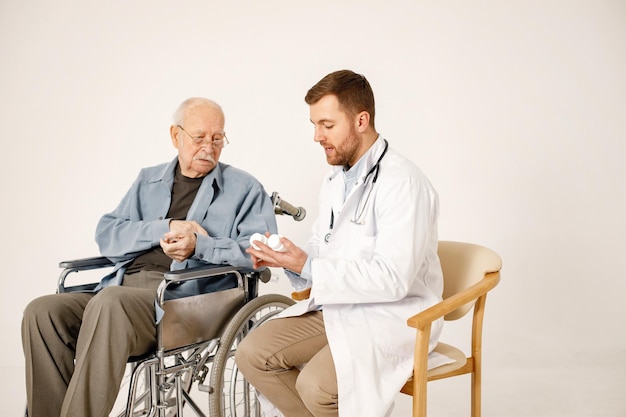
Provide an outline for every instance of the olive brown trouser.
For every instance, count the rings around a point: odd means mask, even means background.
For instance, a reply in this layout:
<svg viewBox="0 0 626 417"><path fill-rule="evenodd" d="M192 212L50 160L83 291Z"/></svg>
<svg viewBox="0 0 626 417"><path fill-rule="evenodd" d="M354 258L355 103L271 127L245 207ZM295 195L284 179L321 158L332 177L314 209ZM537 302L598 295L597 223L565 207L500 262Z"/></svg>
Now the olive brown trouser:
<svg viewBox="0 0 626 417"><path fill-rule="evenodd" d="M322 311L315 311L296 317L281 318L270 320L251 332L238 346L236 352L236 362L239 369L250 383L287 417L334 417L338 416L337 385L335 367L326 336Z"/></svg>
<svg viewBox="0 0 626 417"><path fill-rule="evenodd" d="M106 287L97 293L65 293L42 296L32 301L25 309L22 325L22 340L25 357L27 398L29 417L106 417L114 405L128 358L153 351L156 346L155 303L156 289L163 278L163 273L152 271L142 271L125 276L123 286Z"/></svg>

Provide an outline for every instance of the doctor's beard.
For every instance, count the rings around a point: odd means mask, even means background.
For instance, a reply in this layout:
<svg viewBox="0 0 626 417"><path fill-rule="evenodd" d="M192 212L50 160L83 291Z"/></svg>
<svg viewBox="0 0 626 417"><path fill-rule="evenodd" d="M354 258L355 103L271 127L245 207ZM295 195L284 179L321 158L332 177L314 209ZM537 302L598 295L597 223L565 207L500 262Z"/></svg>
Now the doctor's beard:
<svg viewBox="0 0 626 417"><path fill-rule="evenodd" d="M327 162L331 165L349 167L358 161L352 161L354 160L359 148L360 142L357 138L356 131L352 128L346 137L343 142L334 147L335 155L331 158L327 158Z"/></svg>

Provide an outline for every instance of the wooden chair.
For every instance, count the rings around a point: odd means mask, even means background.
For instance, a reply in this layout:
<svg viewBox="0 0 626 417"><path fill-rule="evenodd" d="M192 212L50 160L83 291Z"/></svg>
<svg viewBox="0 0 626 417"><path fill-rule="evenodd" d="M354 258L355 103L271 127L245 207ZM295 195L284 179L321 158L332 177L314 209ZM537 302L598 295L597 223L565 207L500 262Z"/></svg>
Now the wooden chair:
<svg viewBox="0 0 626 417"><path fill-rule="evenodd" d="M501 258L494 252L487 248L475 244L447 241L440 241L438 251L442 266L444 279L444 288L443 301L415 315L407 320L408 325L417 329L415 349L413 377L408 380L400 392L413 396L413 417L427 417L427 382L471 373L471 417L481 417L481 362L483 318L487 292L494 288L500 280ZM466 357L465 353L458 348L439 342L434 350L453 359L453 363L428 370L428 348L432 322L442 317L447 321L460 319L473 308L471 340L471 355Z"/></svg>

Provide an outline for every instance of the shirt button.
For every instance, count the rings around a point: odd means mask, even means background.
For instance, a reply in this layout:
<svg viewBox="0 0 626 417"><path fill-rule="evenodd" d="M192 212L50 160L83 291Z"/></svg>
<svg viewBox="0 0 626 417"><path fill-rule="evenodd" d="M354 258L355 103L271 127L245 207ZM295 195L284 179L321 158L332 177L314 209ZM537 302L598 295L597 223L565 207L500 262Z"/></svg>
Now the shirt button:
<svg viewBox="0 0 626 417"><path fill-rule="evenodd" d="M204 255L203 257L203 254L199 254L198 258L199 257L201 259L203 259Z"/></svg>

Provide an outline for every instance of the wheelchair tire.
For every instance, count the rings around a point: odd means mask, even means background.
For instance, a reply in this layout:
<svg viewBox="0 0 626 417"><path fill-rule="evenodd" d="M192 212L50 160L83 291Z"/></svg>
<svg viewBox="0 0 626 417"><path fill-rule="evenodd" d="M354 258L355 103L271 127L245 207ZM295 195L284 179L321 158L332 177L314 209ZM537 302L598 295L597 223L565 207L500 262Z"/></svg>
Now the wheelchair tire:
<svg viewBox="0 0 626 417"><path fill-rule="evenodd" d="M254 390L238 371L234 358L234 354L237 344L252 330L294 303L291 298L277 294L267 294L258 297L244 305L231 320L224 331L211 368L210 377L209 409L211 417L261 417L261 411Z"/></svg>

